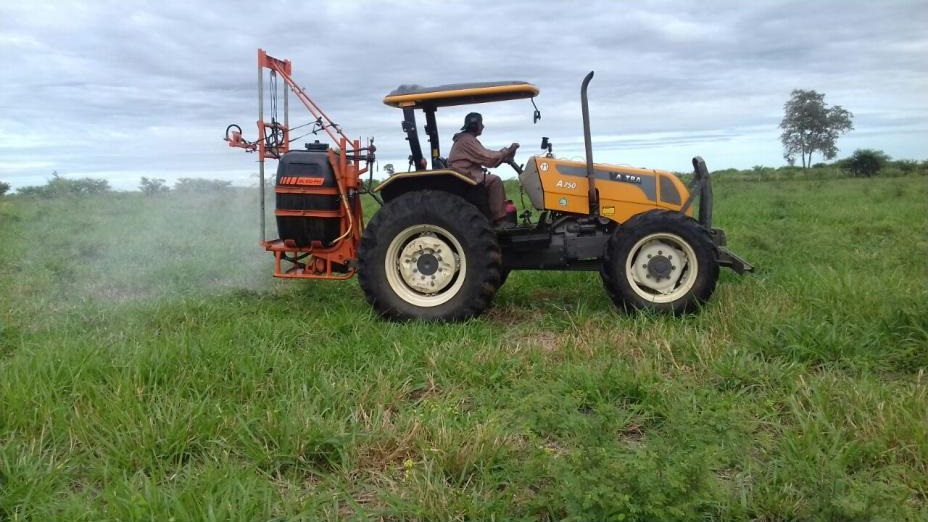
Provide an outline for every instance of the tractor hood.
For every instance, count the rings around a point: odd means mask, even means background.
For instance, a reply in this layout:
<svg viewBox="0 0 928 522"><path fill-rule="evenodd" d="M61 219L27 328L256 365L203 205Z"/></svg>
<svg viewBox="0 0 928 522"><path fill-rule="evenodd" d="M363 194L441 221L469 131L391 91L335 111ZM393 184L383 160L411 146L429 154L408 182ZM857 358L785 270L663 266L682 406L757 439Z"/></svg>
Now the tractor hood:
<svg viewBox="0 0 928 522"><path fill-rule="evenodd" d="M424 87L417 85L402 85L387 95L384 99L384 103L391 106L401 108L409 108L440 107L531 98L539 94L539 89L530 83L518 81L506 81L504 82L490 82L450 84L432 87Z"/></svg>

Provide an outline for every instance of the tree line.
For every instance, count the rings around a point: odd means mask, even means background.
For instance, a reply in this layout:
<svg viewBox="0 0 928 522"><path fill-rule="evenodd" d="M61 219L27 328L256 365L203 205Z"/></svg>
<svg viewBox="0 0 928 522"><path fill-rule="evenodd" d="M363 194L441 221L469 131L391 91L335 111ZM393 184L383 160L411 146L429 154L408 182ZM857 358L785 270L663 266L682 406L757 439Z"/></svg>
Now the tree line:
<svg viewBox="0 0 928 522"><path fill-rule="evenodd" d="M56 170L45 185L21 187L15 190L18 195L45 198L51 198L72 195L85 195L111 192L112 188L106 179L93 178L87 177L72 179L61 177ZM138 190L147 195L151 195L173 191L181 193L205 193L225 190L231 188L231 182L226 180L193 178L179 178L173 185L173 189L169 187L164 179L141 177ZM4 195L11 190L11 185L0 180L0 196Z"/></svg>
<svg viewBox="0 0 928 522"><path fill-rule="evenodd" d="M782 131L780 137L784 150L783 156L790 166L794 165L798 155L803 171L819 165L812 165L813 154L818 152L827 160L835 159L838 151L837 138L853 129L853 113L839 105L829 107L824 100L825 95L812 90L797 89L792 91L790 98L784 105L784 116L779 126ZM926 169L925 161L903 160L894 161L882 151L873 149L858 149L849 157L838 161L834 164L842 171L854 176L868 177L877 175L888 166L892 166L902 174L924 173ZM107 180L90 178L70 179L64 178L53 172L52 178L43 186L22 187L16 190L19 195L46 197L89 194L111 191ZM229 181L192 178L181 178L174 183L174 190L180 192L210 192L227 189L232 185ZM139 191L149 195L171 191L164 179L141 177ZM12 187L7 183L0 181L0 196L6 194Z"/></svg>
<svg viewBox="0 0 928 522"><path fill-rule="evenodd" d="M791 176L805 172L816 172L826 168L831 169L834 175L865 177L881 175L899 176L918 175L928 175L928 160L894 160L883 151L871 149L857 149L852 155L829 164L822 162L808 165L800 171L800 167L791 167L771 168L758 165L750 169L725 169L713 172L726 175L739 173L749 176L763 176L781 171ZM71 195L81 195L110 192L112 191L107 180L90 178L68 179L55 174L45 185L21 187L16 190L17 195L50 198ZM223 180L190 178L182 178L176 181L172 189L163 179L142 177L139 186L139 191L147 195L165 194L170 192L185 193L208 193L231 189L231 182ZM11 185L0 180L0 197L11 191ZM273 178L268 182L273 184Z"/></svg>

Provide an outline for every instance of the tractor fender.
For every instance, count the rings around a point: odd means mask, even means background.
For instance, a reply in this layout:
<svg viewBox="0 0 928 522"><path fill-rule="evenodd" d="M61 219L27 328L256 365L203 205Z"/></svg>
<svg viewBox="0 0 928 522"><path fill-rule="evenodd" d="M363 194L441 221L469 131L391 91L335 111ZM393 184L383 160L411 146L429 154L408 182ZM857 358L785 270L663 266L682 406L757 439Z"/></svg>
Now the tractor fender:
<svg viewBox="0 0 928 522"><path fill-rule="evenodd" d="M436 190L458 195L473 204L489 217L489 210L486 190L483 184L453 170L447 169L436 169L395 174L377 186L374 190L382 195L384 202L388 202L410 192L424 190Z"/></svg>

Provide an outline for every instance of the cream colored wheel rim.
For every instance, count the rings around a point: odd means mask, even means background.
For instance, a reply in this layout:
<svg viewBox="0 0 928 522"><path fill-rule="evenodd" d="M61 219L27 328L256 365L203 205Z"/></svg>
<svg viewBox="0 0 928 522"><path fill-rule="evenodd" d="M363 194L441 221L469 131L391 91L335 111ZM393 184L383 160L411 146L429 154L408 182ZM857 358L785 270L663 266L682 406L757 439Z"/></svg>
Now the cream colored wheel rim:
<svg viewBox="0 0 928 522"><path fill-rule="evenodd" d="M635 244L626 260L625 272L628 283L634 292L644 300L655 303L669 303L684 297L693 287L696 281L699 267L695 252L689 244L677 235L668 233L656 233L644 237Z"/></svg>
<svg viewBox="0 0 928 522"><path fill-rule="evenodd" d="M432 307L440 305L452 299L463 287L466 271L466 257L458 240L446 230L434 225L422 224L407 228L393 238L387 249L385 260L385 269L387 281L393 291L403 300L416 306L425 307Z"/></svg>

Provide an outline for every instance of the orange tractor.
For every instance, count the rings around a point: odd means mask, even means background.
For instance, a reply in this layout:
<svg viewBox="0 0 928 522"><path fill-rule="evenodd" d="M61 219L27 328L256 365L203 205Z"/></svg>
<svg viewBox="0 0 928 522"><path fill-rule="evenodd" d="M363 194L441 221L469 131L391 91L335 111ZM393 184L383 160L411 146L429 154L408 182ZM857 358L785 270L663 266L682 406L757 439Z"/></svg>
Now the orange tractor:
<svg viewBox="0 0 928 522"><path fill-rule="evenodd" d="M533 156L522 166L509 162L518 174L521 188L540 215L525 211L514 227L496 231L491 225L486 189L482 184L447 167L442 156L435 114L440 107L534 98L540 90L529 82L458 83L431 88L403 85L386 96L383 103L404 110L403 128L410 146L410 171L393 175L373 189L361 180L376 158L373 141L350 140L293 80L290 61L275 59L259 49L259 140L246 141L237 125L229 125L225 136L230 145L259 153L262 246L275 255L275 277L346 280L356 274L367 299L380 315L391 319L464 320L483 313L511 270L599 270L606 291L616 304L626 310L646 309L669 313L691 313L712 296L721 266L743 274L754 267L727 249L724 231L712 227L712 193L707 168L701 157L693 158L694 175L689 187L671 172L593 163L587 94L592 72L582 81L581 92L586 162L557 159L547 138L542 139L544 154ZM280 78L314 117L307 125L290 128L287 118L288 88L284 92L284 120L265 121L263 85L267 70L274 110L277 106L277 82ZM275 212L280 239L265 240L264 160L278 159ZM291 132L309 126L309 133L326 132L337 148L316 142L291 151ZM365 227L361 199L366 192L383 206ZM423 157L415 111L423 110L430 155Z"/></svg>

